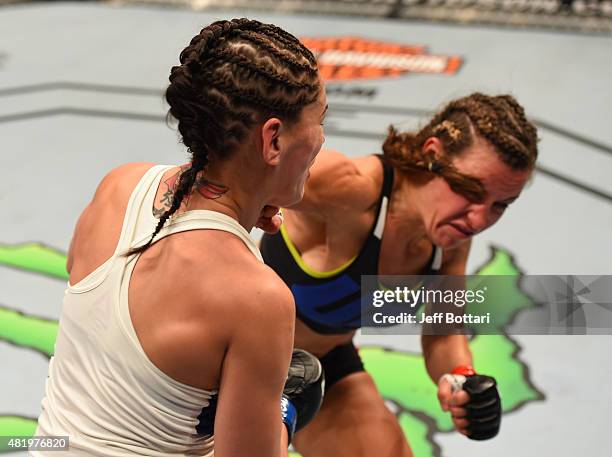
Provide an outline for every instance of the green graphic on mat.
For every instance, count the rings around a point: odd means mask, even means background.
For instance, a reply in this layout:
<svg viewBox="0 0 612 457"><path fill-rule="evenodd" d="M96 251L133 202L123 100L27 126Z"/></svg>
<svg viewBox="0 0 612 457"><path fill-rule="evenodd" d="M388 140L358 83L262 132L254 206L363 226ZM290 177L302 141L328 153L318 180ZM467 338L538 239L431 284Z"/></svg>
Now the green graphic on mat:
<svg viewBox="0 0 612 457"><path fill-rule="evenodd" d="M48 357L52 355L57 335L58 327L57 321L44 319L39 317L26 315L18 311L0 307L0 340L6 341L17 346L28 348L39 352Z"/></svg>
<svg viewBox="0 0 612 457"><path fill-rule="evenodd" d="M0 428L2 435L0 436L29 436L34 433L36 426L36 421L27 418L16 416L2 416L0 419Z"/></svg>
<svg viewBox="0 0 612 457"><path fill-rule="evenodd" d="M360 353L367 369L372 375L383 397L394 404L399 423L407 436L415 457L435 457L441 455L441 450L435 439L437 433L452 431L453 427L449 415L440 409L436 395L436 387L426 374L422 354L389 350L379 347L362 347ZM514 341L503 333L496 335L478 335L472 338L470 345L478 371L495 376L498 380L504 412L511 412L527 402L544 398L528 379L526 365L517 358L520 348ZM0 341L5 341L17 346L51 356L58 328L57 322L31 316L0 306ZM16 246L0 245L0 264L63 280L67 279L65 254L41 244L30 243ZM502 249L492 249L491 260L475 274L484 275L507 275L516 277L513 289L503 291L508 312L504 316L507 321L497 319L495 325L507 325L517 312L536 305L519 288L520 272L510 254ZM37 423L34 418L7 415L0 417L0 436L31 436L34 432ZM10 451L0 447L0 453ZM298 453L291 453L292 457L299 457Z"/></svg>
<svg viewBox="0 0 612 457"><path fill-rule="evenodd" d="M0 244L0 265L4 265L28 271L34 273L38 273L55 278L66 280L68 279L68 274L66 270L66 256L63 252L39 243L28 243L11 246Z"/></svg>

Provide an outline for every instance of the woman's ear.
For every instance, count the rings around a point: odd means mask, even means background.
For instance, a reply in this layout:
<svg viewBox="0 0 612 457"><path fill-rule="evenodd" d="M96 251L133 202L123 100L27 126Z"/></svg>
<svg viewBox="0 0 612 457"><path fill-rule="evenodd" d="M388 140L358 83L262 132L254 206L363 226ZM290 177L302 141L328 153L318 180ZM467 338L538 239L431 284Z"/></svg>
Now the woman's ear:
<svg viewBox="0 0 612 457"><path fill-rule="evenodd" d="M423 157L427 157L433 159L438 160L442 158L444 154L444 148L441 141L436 136L432 136L427 138L423 144L422 149Z"/></svg>
<svg viewBox="0 0 612 457"><path fill-rule="evenodd" d="M284 125L281 120L277 118L270 118L262 125L261 129L262 151L262 155L265 162L270 165L278 165L281 151L279 137Z"/></svg>

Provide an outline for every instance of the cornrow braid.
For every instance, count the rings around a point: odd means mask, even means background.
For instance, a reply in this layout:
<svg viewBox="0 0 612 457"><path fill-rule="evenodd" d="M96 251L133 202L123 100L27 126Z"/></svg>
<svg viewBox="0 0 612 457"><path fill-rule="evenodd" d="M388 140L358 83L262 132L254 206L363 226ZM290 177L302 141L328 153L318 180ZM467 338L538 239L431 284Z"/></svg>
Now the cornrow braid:
<svg viewBox="0 0 612 457"><path fill-rule="evenodd" d="M418 132L398 134L392 127L383 145L384 155L388 162L401 171L419 171L442 177L454 191L473 201L481 201L486 197L484 187L478 179L460 173L454 166L452 161L454 157L473 144L477 135L489 142L505 164L516 170L526 170L534 167L537 156L537 131L534 125L526 119L523 107L510 95L490 96L480 93L474 93L468 96L451 101L422 128ZM445 155L439 158L425 157L423 146L429 137L437 137L444 147Z"/></svg>
<svg viewBox="0 0 612 457"><path fill-rule="evenodd" d="M200 60L201 56L205 54L210 47L214 46L219 39L224 35L229 35L242 25L238 22L234 20L232 21L218 21L203 29L199 34L192 38L189 45L181 53L179 59L182 64L186 64L191 61L196 62Z"/></svg>
<svg viewBox="0 0 612 457"><path fill-rule="evenodd" d="M166 97L169 106L168 119L175 118L183 142L191 156L191 166L181 172L170 208L163 213L149 241L143 246L129 250L127 255L143 252L154 242L155 237L192 191L199 173L206 173L207 165L228 159L238 148L255 124L274 114L289 123L297 121L303 109L319 97L321 84L314 56L296 37L273 25L243 18L215 22L202 29L180 53L179 64L171 69Z"/></svg>
<svg viewBox="0 0 612 457"><path fill-rule="evenodd" d="M280 74L272 73L264 66L253 62L244 55L234 54L229 49L218 49L210 51L212 56L237 65L260 75L270 80L286 85L286 86L301 89L309 89L312 85L305 82L294 81L287 77Z"/></svg>
<svg viewBox="0 0 612 457"><path fill-rule="evenodd" d="M242 122L247 124L253 122L252 116L248 113L240 111L235 111L225 104L222 103L217 100L210 94L203 94L198 94L199 98L204 103L215 109L217 113L221 113L226 116L237 119ZM222 125L211 118L211 122L215 123L218 128L223 129Z"/></svg>
<svg viewBox="0 0 612 457"><path fill-rule="evenodd" d="M537 132L535 128L525 117L523 108L511 96L487 97L482 94L477 94L476 100L489 109L474 107L468 114L482 136L492 144L500 155L505 163L516 169L526 169L533 166L537 157Z"/></svg>
<svg viewBox="0 0 612 457"><path fill-rule="evenodd" d="M297 39L297 38L278 27L271 24L267 24L263 26L269 31L267 33L286 45L290 50L296 54L302 54L308 61L312 65L316 65L316 59L313 53Z"/></svg>
<svg viewBox="0 0 612 457"><path fill-rule="evenodd" d="M288 65L299 71L314 75L318 70L308 63L300 63L295 59L289 57L283 52L271 45L266 40L255 34L248 32L242 32L238 35L244 39L250 41L264 49Z"/></svg>
<svg viewBox="0 0 612 457"><path fill-rule="evenodd" d="M237 100L263 108L268 108L271 112L280 113L292 113L300 110L300 105L293 103L276 100L271 101L255 91L243 91L233 85L229 78L211 78L211 86L221 89L224 93Z"/></svg>

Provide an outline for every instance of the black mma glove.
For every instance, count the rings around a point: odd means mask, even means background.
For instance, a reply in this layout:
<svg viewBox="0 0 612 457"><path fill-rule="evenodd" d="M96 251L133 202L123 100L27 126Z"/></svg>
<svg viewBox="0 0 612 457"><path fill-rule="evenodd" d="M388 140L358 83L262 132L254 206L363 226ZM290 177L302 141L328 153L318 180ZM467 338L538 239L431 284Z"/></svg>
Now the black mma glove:
<svg viewBox="0 0 612 457"><path fill-rule="evenodd" d="M476 374L472 367L466 366L461 366L454 369L451 374L447 374L442 377L449 381L453 392L460 390L464 390L469 396L469 401L460 406L466 410L466 414L465 419L469 422L467 429L469 433L468 438L475 440L484 440L492 438L498 434L500 426L502 413L501 402L496 381L493 377Z"/></svg>
<svg viewBox="0 0 612 457"><path fill-rule="evenodd" d="M281 401L281 417L287 428L290 443L294 434L305 426L317 413L322 403L324 390L324 377L322 368L318 359L308 352L298 349L294 349L290 366Z"/></svg>

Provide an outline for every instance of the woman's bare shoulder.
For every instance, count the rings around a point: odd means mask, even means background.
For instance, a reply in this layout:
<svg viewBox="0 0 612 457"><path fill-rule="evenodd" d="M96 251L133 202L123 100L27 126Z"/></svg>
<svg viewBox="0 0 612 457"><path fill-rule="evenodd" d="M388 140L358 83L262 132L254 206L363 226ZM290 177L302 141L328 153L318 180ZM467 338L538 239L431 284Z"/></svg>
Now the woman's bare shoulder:
<svg viewBox="0 0 612 457"><path fill-rule="evenodd" d="M196 307L205 306L209 310L214 309L218 310L218 323L223 322L230 327L239 315L241 321L250 322L257 321L261 325L272 325L278 321L292 322L295 310L293 296L284 282L271 268L258 260L243 246L239 246L242 242L223 233L210 233L210 231L201 231L200 235L204 241L202 249L196 248L191 253L183 252L181 256L190 257L190 262L181 262L190 266L182 269L181 275L188 275L184 282L191 285L185 293L191 296L190 300ZM207 271L206 277L202 277L202 271ZM197 314L196 308L193 315ZM203 316L209 316L206 312Z"/></svg>
<svg viewBox="0 0 612 457"><path fill-rule="evenodd" d="M121 165L109 171L102 179L96 191L96 194L107 191L115 192L121 189L133 189L137 183L148 170L156 164L149 162L136 162Z"/></svg>
<svg viewBox="0 0 612 457"><path fill-rule="evenodd" d="M360 210L369 208L377 199L379 191L379 185L375 170L377 159L372 156L353 158L347 156L336 150L323 150L318 156L311 170L311 174L307 182L303 201L293 208L300 210L330 211L348 209Z"/></svg>

